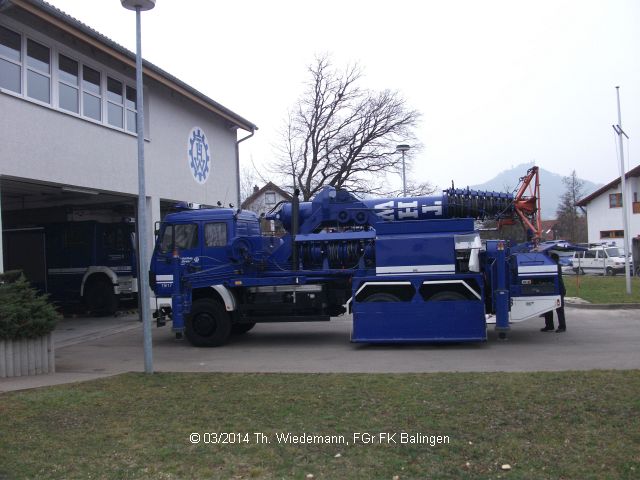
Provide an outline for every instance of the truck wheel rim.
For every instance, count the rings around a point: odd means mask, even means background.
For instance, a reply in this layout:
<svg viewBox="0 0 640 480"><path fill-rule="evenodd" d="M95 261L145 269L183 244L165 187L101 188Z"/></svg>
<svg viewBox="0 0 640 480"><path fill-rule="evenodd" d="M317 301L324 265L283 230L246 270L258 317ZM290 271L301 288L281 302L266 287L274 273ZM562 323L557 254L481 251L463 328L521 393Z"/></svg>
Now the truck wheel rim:
<svg viewBox="0 0 640 480"><path fill-rule="evenodd" d="M206 337L211 336L215 332L216 328L216 322L215 318L211 315L207 313L202 313L195 316L193 320L193 328L195 332L199 335Z"/></svg>

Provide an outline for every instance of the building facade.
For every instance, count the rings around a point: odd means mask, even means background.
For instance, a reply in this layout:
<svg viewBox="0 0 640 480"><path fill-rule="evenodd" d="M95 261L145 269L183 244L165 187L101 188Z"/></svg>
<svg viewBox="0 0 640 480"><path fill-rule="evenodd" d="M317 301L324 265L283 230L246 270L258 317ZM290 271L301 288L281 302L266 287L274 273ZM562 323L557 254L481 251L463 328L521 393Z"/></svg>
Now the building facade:
<svg viewBox="0 0 640 480"><path fill-rule="evenodd" d="M48 4L37 0L0 0L0 195L3 230L53 220L66 221L81 218L134 215L138 188L136 118L135 54ZM150 63L144 62L144 92L146 191L150 226L161 220L163 212L176 202L185 201L206 204L239 204L238 157L239 143L253 134L257 126Z"/></svg>
<svg viewBox="0 0 640 480"><path fill-rule="evenodd" d="M625 180L628 200L623 202L620 178L615 179L586 197L577 202L577 206L584 208L587 212L588 236L589 243L601 243L614 244L622 248L624 244L623 207L627 212L630 237L627 248L631 249L631 239L640 235L640 200L638 192L640 191L640 165L626 173Z"/></svg>

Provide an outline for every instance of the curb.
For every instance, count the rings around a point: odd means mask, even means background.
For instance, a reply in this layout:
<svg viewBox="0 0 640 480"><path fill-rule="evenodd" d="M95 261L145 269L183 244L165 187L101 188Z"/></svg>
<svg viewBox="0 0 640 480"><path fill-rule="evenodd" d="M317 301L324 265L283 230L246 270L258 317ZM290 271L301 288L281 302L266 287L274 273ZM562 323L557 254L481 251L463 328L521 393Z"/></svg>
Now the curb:
<svg viewBox="0 0 640 480"><path fill-rule="evenodd" d="M640 309L640 304L638 303L609 304L591 304L587 303L583 304L577 303L565 303L565 307L572 308L582 309L605 310L624 309L622 310Z"/></svg>

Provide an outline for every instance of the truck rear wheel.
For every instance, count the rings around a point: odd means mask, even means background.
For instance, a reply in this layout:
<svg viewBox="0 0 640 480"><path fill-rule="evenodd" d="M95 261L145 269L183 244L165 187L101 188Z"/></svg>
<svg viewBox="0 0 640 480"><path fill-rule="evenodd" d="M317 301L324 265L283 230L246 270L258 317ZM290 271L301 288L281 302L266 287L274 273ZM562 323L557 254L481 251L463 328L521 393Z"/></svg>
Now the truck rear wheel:
<svg viewBox="0 0 640 480"><path fill-rule="evenodd" d="M238 323L231 326L231 333L235 335L239 335L244 334L250 331L257 324L255 323Z"/></svg>
<svg viewBox="0 0 640 480"><path fill-rule="evenodd" d="M193 302L191 313L185 318L185 333L187 338L192 345L200 347L214 347L223 345L227 342L231 332L231 322L229 316L223 306L218 302L212 299L206 298L202 298Z"/></svg>
<svg viewBox="0 0 640 480"><path fill-rule="evenodd" d="M114 292L112 283L105 278L99 278L92 280L87 284L84 296L85 302L88 309L91 314L99 316L113 315L117 311L118 299Z"/></svg>
<svg viewBox="0 0 640 480"><path fill-rule="evenodd" d="M381 292L375 293L365 298L363 302L369 303L376 302L399 302L400 300L398 297L392 294Z"/></svg>
<svg viewBox="0 0 640 480"><path fill-rule="evenodd" d="M458 292L452 291L441 291L431 296L428 300L431 301L461 301L468 299L464 295Z"/></svg>

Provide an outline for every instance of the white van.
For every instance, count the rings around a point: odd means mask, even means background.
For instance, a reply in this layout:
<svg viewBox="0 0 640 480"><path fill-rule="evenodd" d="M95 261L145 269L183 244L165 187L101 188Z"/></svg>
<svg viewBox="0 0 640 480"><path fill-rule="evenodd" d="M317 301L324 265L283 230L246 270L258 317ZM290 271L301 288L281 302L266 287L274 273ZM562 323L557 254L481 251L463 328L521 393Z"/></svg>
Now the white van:
<svg viewBox="0 0 640 480"><path fill-rule="evenodd" d="M625 262L623 250L618 247L614 247L601 246L588 249L585 251L575 251L572 261L573 271L577 274L582 274L586 273L599 274L610 276L619 273L624 273L625 267ZM634 267L630 264L631 272Z"/></svg>

